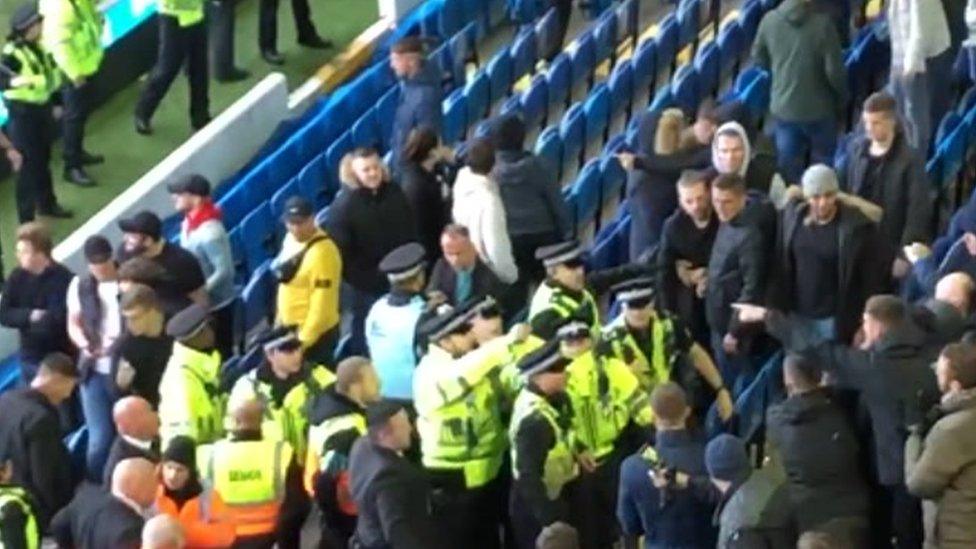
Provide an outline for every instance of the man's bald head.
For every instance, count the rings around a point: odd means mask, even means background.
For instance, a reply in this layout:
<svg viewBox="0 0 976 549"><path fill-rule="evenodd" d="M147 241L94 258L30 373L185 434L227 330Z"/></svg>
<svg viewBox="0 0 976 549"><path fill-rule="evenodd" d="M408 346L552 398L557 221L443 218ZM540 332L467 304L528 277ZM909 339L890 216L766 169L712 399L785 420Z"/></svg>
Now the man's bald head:
<svg viewBox="0 0 976 549"><path fill-rule="evenodd" d="M260 431L263 419L264 409L264 405L259 399L251 398L234 403L228 412L234 431Z"/></svg>
<svg viewBox="0 0 976 549"><path fill-rule="evenodd" d="M961 272L955 272L947 275L940 279L936 285L934 295L935 299L948 303L958 310L963 317L968 317L971 311L972 294L976 289L976 284L968 274Z"/></svg>
<svg viewBox="0 0 976 549"><path fill-rule="evenodd" d="M144 508L150 508L155 500L157 485L156 465L144 458L129 458L121 461L117 464L112 474L111 491L114 496L127 498Z"/></svg>
<svg viewBox="0 0 976 549"><path fill-rule="evenodd" d="M121 434L141 440L153 440L159 435L159 418L147 400L137 396L127 396L117 401L113 407L113 418L117 431Z"/></svg>
<svg viewBox="0 0 976 549"><path fill-rule="evenodd" d="M179 522L171 516L166 514L159 514L148 520L143 527L142 534L141 545L142 549L183 549L185 546L185 535Z"/></svg>

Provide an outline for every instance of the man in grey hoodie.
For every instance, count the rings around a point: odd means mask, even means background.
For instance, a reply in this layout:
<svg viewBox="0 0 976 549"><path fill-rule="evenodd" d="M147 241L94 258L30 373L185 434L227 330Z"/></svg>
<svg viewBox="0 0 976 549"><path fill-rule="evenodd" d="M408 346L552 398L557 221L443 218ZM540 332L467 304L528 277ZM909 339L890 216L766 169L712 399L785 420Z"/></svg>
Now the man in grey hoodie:
<svg viewBox="0 0 976 549"><path fill-rule="evenodd" d="M836 145L837 120L844 110L846 95L846 77L841 54L841 42L830 16L817 10L810 0L785 0L781 5L764 16L760 24L752 50L752 56L758 66L770 71L772 80L771 105L770 109L775 121L775 137L780 169L787 183L797 183L801 176L809 153L811 163L830 163Z"/></svg>

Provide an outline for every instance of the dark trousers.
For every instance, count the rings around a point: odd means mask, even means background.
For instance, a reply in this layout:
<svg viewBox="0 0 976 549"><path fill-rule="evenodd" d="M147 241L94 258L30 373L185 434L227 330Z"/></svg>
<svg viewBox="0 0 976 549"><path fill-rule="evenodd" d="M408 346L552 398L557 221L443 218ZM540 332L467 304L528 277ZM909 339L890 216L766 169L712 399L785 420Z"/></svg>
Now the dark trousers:
<svg viewBox="0 0 976 549"><path fill-rule="evenodd" d="M43 214L50 212L56 204L50 168L51 153L53 137L53 122L50 104L38 105L17 101L8 101L9 119L9 137L14 147L22 154L23 162L16 179L15 192L19 224L34 221L36 211Z"/></svg>
<svg viewBox="0 0 976 549"><path fill-rule="evenodd" d="M465 487L463 471L443 471L427 470L432 490L433 512L434 519L442 527L441 534L446 541L445 547L462 547L466 549L499 549L501 545L501 528L505 502L504 484L499 477L483 486L469 489Z"/></svg>
<svg viewBox="0 0 976 549"><path fill-rule="evenodd" d="M580 539L580 546L589 549L610 549L618 537L616 513L617 491L620 461L617 452L613 452L591 473L582 472L577 482L573 495L571 510L573 525L577 528Z"/></svg>
<svg viewBox="0 0 976 549"><path fill-rule="evenodd" d="M362 289L358 289L349 284L344 284L342 292L343 308L346 309L343 321L344 333L348 334L350 338L346 351L346 356L360 355L368 357L368 348L365 336L365 320L372 306L381 296ZM346 303L350 304L347 309Z"/></svg>
<svg viewBox="0 0 976 549"><path fill-rule="evenodd" d="M234 301L231 301L222 307L211 311L216 342L216 347L220 353L225 359L235 355L234 338Z"/></svg>
<svg viewBox="0 0 976 549"><path fill-rule="evenodd" d="M68 80L62 88L62 96L64 111L62 120L63 128L63 154L65 170L83 167L81 162L83 151L84 129L90 107L89 100L91 87L87 82L77 86Z"/></svg>
<svg viewBox="0 0 976 549"><path fill-rule="evenodd" d="M514 549L535 549L537 539L541 531L546 525L540 523L534 511L522 497L518 489L518 481L513 481L509 494L508 509L515 542ZM569 497L569 490L572 484L563 487L561 499ZM563 521L567 521L569 517L559 517Z"/></svg>
<svg viewBox="0 0 976 549"><path fill-rule="evenodd" d="M324 334L313 344L305 351L305 357L310 363L324 366L334 371L336 363L334 355L335 350L338 340L339 330L337 326Z"/></svg>
<svg viewBox="0 0 976 549"><path fill-rule="evenodd" d="M774 134L777 151L778 165L780 172L787 184L798 184L806 166L816 164L824 164L831 165L837 142L837 126L833 118L810 122L788 122L781 120L777 120L774 129ZM806 161L809 154L809 162Z"/></svg>
<svg viewBox="0 0 976 549"><path fill-rule="evenodd" d="M218 79L226 78L235 69L234 54L235 19L235 6L236 0L214 0L208 4L209 15L208 20L209 27L210 61L214 77Z"/></svg>
<svg viewBox="0 0 976 549"><path fill-rule="evenodd" d="M894 547L898 549L918 549L922 547L924 536L922 524L921 500L909 494L904 485L874 487L872 506L873 520L872 531L874 539L874 547L877 549Z"/></svg>
<svg viewBox="0 0 976 549"><path fill-rule="evenodd" d="M157 62L141 95L136 107L136 116L146 120L151 119L160 102L171 86L181 67L185 64L190 88L190 119L194 128L199 128L206 124L209 118L207 31L205 21L186 27L180 27L176 17L161 15L158 17L159 33L159 45Z"/></svg>
<svg viewBox="0 0 976 549"><path fill-rule="evenodd" d="M512 290L514 298L520 297L524 305L527 301L529 288L542 282L545 277L545 270L541 262L535 258L535 253L538 248L559 242L559 237L553 232L511 235L513 258L518 269L519 276Z"/></svg>
<svg viewBox="0 0 976 549"><path fill-rule="evenodd" d="M259 47L261 51L277 51L277 15L279 0L260 0L259 11ZM297 38L299 42L314 37L317 33L311 20L308 0L291 0L292 9L295 22Z"/></svg>

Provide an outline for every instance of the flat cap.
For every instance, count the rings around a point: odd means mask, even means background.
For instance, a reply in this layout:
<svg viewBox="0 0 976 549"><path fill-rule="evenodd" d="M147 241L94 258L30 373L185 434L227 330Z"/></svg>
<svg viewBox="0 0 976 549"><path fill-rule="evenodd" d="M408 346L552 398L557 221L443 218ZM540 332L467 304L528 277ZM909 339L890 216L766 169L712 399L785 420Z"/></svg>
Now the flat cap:
<svg viewBox="0 0 976 549"><path fill-rule="evenodd" d="M641 277L628 280L613 286L612 290L616 295L617 300L624 303L639 301L649 300L653 298L655 294L655 279L648 277Z"/></svg>
<svg viewBox="0 0 976 549"><path fill-rule="evenodd" d="M167 183L167 190L172 194L190 194L203 197L210 196L211 192L211 186L209 181L203 176L199 174L188 174L177 176L170 179Z"/></svg>
<svg viewBox="0 0 976 549"><path fill-rule="evenodd" d="M383 257L378 266L379 270L385 274L390 282L399 282L413 277L424 270L425 262L425 250L422 245L415 242L411 242L402 245L391 251Z"/></svg>
<svg viewBox="0 0 976 549"><path fill-rule="evenodd" d="M202 306L198 304L194 304L185 308L171 318L166 325L166 331L167 335L177 340L186 340L196 335L206 325L208 318L208 311Z"/></svg>
<svg viewBox="0 0 976 549"><path fill-rule="evenodd" d="M389 419L404 409L403 405L397 402L387 399L383 399L368 406L366 412L366 420L368 428L377 427L387 424Z"/></svg>
<svg viewBox="0 0 976 549"><path fill-rule="evenodd" d="M294 349L302 345L294 326L277 326L267 330L259 336L256 343L262 347L264 351L289 350Z"/></svg>
<svg viewBox="0 0 976 549"><path fill-rule="evenodd" d="M426 340L430 342L434 342L447 336L466 329L466 325L468 324L475 313L473 309L461 307L455 308L448 305L441 305L437 310L435 315L426 320L420 328L420 335L426 336Z"/></svg>
<svg viewBox="0 0 976 549"><path fill-rule="evenodd" d="M517 363L517 367L521 375L525 377L529 377L536 374L546 372L562 372L571 361L561 354L558 340L553 340L526 355Z"/></svg>
<svg viewBox="0 0 976 549"><path fill-rule="evenodd" d="M27 2L17 7L10 19L10 27L12 33L22 33L36 23L41 21L42 17L38 10L36 2Z"/></svg>
<svg viewBox="0 0 976 549"><path fill-rule="evenodd" d="M161 237L162 229L162 220L154 213L147 210L143 210L128 218L121 219L118 223L119 228L125 233L135 233L145 235L157 240Z"/></svg>
<svg viewBox="0 0 976 549"><path fill-rule="evenodd" d="M545 246L537 249L535 253L535 258L541 261L545 267L549 267L562 264L581 261L583 257L584 252L579 242L575 239L556 244Z"/></svg>
<svg viewBox="0 0 976 549"><path fill-rule="evenodd" d="M312 204L308 200L301 196L292 196L285 202L284 209L282 216L282 220L286 222L298 222L303 221L314 215L314 209Z"/></svg>
<svg viewBox="0 0 976 549"><path fill-rule="evenodd" d="M99 264L104 263L112 259L113 253L111 245L107 239L100 235L92 235L85 240L83 250L84 256L87 262L93 264Z"/></svg>

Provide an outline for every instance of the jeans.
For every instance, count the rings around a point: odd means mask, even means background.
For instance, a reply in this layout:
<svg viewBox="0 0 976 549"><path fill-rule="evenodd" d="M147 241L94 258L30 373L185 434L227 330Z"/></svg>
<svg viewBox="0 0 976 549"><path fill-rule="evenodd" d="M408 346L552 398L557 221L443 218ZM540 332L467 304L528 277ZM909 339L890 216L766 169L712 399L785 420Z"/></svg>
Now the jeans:
<svg viewBox="0 0 976 549"><path fill-rule="evenodd" d="M737 397L741 390L748 386L746 374L753 374L748 352L748 343L741 338L739 340L739 352L735 354L726 354L723 345L724 333L717 333L712 331L711 344L714 360L723 380L724 385L731 391L733 397Z"/></svg>
<svg viewBox="0 0 976 549"><path fill-rule="evenodd" d="M112 415L112 409L116 397L113 390L113 383L110 375L96 372L92 372L88 378L79 385L81 404L84 416L88 429L88 442L86 458L86 478L93 482L101 482L106 461L116 433Z"/></svg>
<svg viewBox="0 0 976 549"><path fill-rule="evenodd" d="M805 122L789 122L781 120L776 121L774 132L778 161L778 167L782 176L788 184L796 184L800 182L804 170L807 165L820 164L832 165L837 139L837 127L834 119L824 119L819 121ZM809 153L809 163L806 161Z"/></svg>
<svg viewBox="0 0 976 549"><path fill-rule="evenodd" d="M367 291L358 289L348 284L344 284L342 290L343 307L345 310L343 324L343 332L349 336L350 340L345 350L347 356L368 356L368 349L365 336L365 320L372 306L381 296L373 294ZM347 309L345 303L349 304Z"/></svg>

